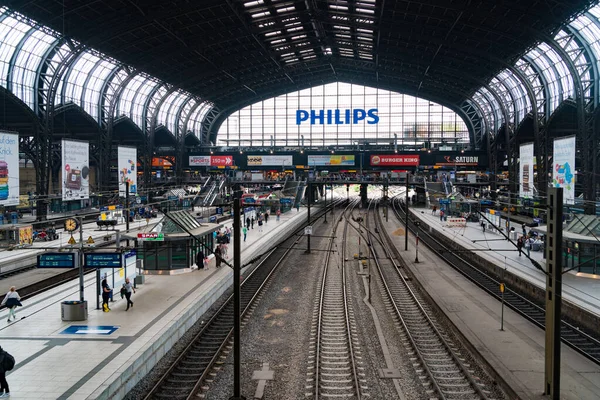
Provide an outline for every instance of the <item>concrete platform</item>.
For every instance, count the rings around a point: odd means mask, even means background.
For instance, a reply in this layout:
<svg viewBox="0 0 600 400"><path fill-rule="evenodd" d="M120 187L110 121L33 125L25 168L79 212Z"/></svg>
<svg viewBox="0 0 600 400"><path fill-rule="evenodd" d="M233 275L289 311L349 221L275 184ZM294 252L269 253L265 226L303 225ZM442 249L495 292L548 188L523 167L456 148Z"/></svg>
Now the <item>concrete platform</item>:
<svg viewBox="0 0 600 400"><path fill-rule="evenodd" d="M543 272L537 269L526 257L518 255L518 251L516 247L501 235L488 230L484 233L478 223L468 222L466 228L456 227L448 227L446 223L440 221L439 215L432 215L431 210L421 209L411 209L412 214L418 217L429 226L457 243L464 248L475 250L478 255L502 268L506 267L507 271L516 275L538 287L545 290L546 286L546 278ZM600 280L576 275L576 270L563 275L563 299L600 317ZM545 267L545 262L542 251L530 251L530 257ZM521 233L521 226L513 223L516 232Z"/></svg>
<svg viewBox="0 0 600 400"><path fill-rule="evenodd" d="M7 377L13 399L121 399L160 359L173 345L203 314L210 306L231 284L233 272L227 267L215 268L213 259L209 270L196 270L185 274L166 276L154 275L146 277L146 281L131 298L135 304L129 311L125 311L126 304L115 291L115 302L111 304L112 312L106 313L95 309L95 276L86 276L85 295L90 307L88 321L70 323L61 321L61 300L78 300L78 284L74 281L28 300L17 310L17 322L6 323L7 312L0 313L0 343L17 361L15 368ZM248 232L247 241L242 244L242 261L251 259L264 252L284 234L305 221L307 212L303 208L299 213L295 210L282 214L280 222L273 215L260 233L256 227ZM95 329L90 333L63 333L67 328L79 325ZM233 242L229 247L228 258L233 256Z"/></svg>
<svg viewBox="0 0 600 400"><path fill-rule="evenodd" d="M397 245L410 269L432 298L455 325L521 399L543 399L544 381L544 355L545 335L543 331L508 308L504 308L504 330L500 332L501 304L450 267L424 246L419 247L419 263L415 265L415 245L413 236L409 235L409 250L404 252L404 234L398 235L402 226L396 219L390 218L388 223L384 222L387 230ZM600 399L600 366L593 363L563 344L562 351L561 399L574 400ZM461 230L443 228L446 234L452 235L456 240L471 241L460 234ZM475 232L476 228L469 227L470 233L477 237L482 237L481 230ZM434 217L426 216L428 223L433 223ZM492 257L501 257L503 263L504 253L499 253ZM520 264L513 269L520 269Z"/></svg>

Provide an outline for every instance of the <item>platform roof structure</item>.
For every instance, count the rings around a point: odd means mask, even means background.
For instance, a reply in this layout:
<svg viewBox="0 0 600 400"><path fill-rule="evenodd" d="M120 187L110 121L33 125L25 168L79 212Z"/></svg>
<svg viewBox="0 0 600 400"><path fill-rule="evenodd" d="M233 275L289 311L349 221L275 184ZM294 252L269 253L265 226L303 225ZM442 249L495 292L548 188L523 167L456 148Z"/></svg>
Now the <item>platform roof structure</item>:
<svg viewBox="0 0 600 400"><path fill-rule="evenodd" d="M588 199L594 199L596 182L593 165L600 147L595 136L600 74L600 8L595 0L514 0L492 1L450 0L225 0L107 1L5 0L0 13L0 98L4 103L2 125L31 138L43 131L46 137L33 140L33 144L78 132L100 139L96 154L107 176L111 140L120 139L139 144L146 159L157 146L180 152L187 146L206 146L214 143L220 125L232 113L248 105L286 93L334 82L347 82L403 93L436 102L460 114L467 124L473 149L489 151L498 167L508 161L508 169L516 173L519 143L535 141L538 154L552 136L577 135ZM38 157L46 170L50 156Z"/></svg>

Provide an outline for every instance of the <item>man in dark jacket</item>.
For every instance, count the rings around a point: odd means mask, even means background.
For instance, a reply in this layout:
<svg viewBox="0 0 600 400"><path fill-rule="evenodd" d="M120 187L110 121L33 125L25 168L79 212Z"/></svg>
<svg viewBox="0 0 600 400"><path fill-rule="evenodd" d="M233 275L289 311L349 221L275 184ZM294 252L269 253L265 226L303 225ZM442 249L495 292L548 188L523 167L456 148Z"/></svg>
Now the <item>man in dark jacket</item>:
<svg viewBox="0 0 600 400"><path fill-rule="evenodd" d="M203 269L204 265L203 266L204 257L205 259L204 254L202 250L198 250L198 252L196 256L196 262L198 269Z"/></svg>
<svg viewBox="0 0 600 400"><path fill-rule="evenodd" d="M0 346L0 397L4 398L8 398L10 395L9 388L8 384L6 380L6 372L4 368L4 358L6 353Z"/></svg>

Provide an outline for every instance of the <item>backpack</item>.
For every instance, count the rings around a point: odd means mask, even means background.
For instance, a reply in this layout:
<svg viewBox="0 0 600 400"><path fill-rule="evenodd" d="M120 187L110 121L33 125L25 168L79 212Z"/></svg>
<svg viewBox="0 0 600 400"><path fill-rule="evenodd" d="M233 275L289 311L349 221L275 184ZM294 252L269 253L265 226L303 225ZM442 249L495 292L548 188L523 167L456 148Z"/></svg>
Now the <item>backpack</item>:
<svg viewBox="0 0 600 400"><path fill-rule="evenodd" d="M13 356L8 353L9 352L4 351L4 356L2 362L2 366L5 372L6 371L10 371L14 368L15 364L15 360Z"/></svg>

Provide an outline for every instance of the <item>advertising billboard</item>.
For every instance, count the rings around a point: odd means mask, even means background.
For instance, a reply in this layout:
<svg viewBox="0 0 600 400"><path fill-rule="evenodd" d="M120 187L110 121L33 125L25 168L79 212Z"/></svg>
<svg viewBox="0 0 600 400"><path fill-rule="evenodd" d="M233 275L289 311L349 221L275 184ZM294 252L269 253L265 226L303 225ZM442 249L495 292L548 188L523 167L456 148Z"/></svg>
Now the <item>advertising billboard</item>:
<svg viewBox="0 0 600 400"><path fill-rule="evenodd" d="M18 134L14 134L6 132L0 132L0 205L8 206L19 205L19 141Z"/></svg>
<svg viewBox="0 0 600 400"><path fill-rule="evenodd" d="M233 166L233 156L229 155L215 155L211 156L189 156L189 166L213 166L222 167Z"/></svg>
<svg viewBox="0 0 600 400"><path fill-rule="evenodd" d="M129 193L133 194L137 193L137 148L118 146L118 171L119 193L120 196L125 196L125 183L129 182Z"/></svg>
<svg viewBox="0 0 600 400"><path fill-rule="evenodd" d="M292 159L291 155L255 155L247 155L247 166L289 166L293 165Z"/></svg>
<svg viewBox="0 0 600 400"><path fill-rule="evenodd" d="M355 166L355 155L308 155L308 166Z"/></svg>
<svg viewBox="0 0 600 400"><path fill-rule="evenodd" d="M435 166L476 166L480 165L480 157L476 155L464 155L436 155L435 160Z"/></svg>
<svg viewBox="0 0 600 400"><path fill-rule="evenodd" d="M370 162L371 166L418 166L420 161L419 155L397 155L370 155Z"/></svg>
<svg viewBox="0 0 600 400"><path fill-rule="evenodd" d="M563 202L566 204L574 204L575 194L575 162L576 142L575 136L560 138L554 139L553 152L552 186L556 187L563 187Z"/></svg>
<svg viewBox="0 0 600 400"><path fill-rule="evenodd" d="M527 198L533 197L534 160L534 144L531 143L520 145L520 162L519 185L519 193L520 197Z"/></svg>
<svg viewBox="0 0 600 400"><path fill-rule="evenodd" d="M62 139L62 197L63 201L89 199L89 143L81 141L72 141Z"/></svg>

